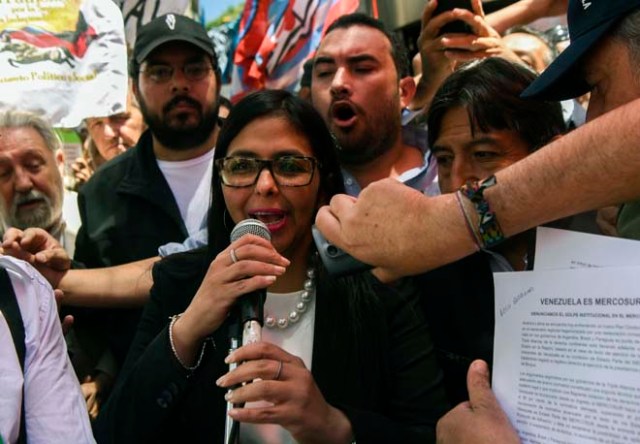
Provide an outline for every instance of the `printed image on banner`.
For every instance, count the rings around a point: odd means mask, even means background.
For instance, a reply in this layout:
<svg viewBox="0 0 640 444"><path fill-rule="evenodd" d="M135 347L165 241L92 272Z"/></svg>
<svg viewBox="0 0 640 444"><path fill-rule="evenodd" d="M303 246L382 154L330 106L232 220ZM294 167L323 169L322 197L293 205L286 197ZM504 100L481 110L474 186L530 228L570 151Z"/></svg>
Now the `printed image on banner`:
<svg viewBox="0 0 640 444"><path fill-rule="evenodd" d="M118 7L110 0L6 0L0 1L0 106L31 110L43 114L57 127L77 127L85 117L110 115L125 111L127 87L127 58L122 15Z"/></svg>
<svg viewBox="0 0 640 444"><path fill-rule="evenodd" d="M131 48L134 44L138 29L143 25L155 18L169 13L173 13L183 15L194 18L194 13L192 6L192 2L188 0L114 0L120 6L124 20L126 40ZM201 0L204 1L217 1L215 0Z"/></svg>
<svg viewBox="0 0 640 444"><path fill-rule="evenodd" d="M293 91L297 86L304 62L314 53L327 27L338 17L355 11L359 4L359 0L292 0L288 1L268 0L247 0L240 21L237 46L235 51L231 87L232 100L236 101L251 91L268 88L272 89L279 88Z"/></svg>

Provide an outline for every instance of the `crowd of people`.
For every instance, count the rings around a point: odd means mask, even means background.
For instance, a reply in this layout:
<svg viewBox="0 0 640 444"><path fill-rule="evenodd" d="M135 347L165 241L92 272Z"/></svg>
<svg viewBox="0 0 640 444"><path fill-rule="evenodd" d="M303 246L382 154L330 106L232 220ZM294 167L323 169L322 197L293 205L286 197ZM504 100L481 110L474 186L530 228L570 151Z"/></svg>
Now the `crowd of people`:
<svg viewBox="0 0 640 444"><path fill-rule="evenodd" d="M426 1L413 72L405 48L381 21L359 12L339 17L328 27L305 72L299 95L281 90L254 91L233 105L221 95L221 75L213 45L203 26L189 18L172 14L154 19L139 29L129 64L130 92L125 113L86 119L87 157L74 162L77 193L64 189L61 143L45 119L27 110L0 110L0 215L2 219L0 354L0 380L8 395L0 398L0 442L86 443L223 442L230 436L239 443L425 443L518 443L518 434L492 393L489 381L493 360L494 310L493 273L531 270L535 253L535 227L544 224L640 239L640 197L637 109L640 105L640 1L523 0L485 16L481 0L471 0L471 9L450 9L436 15L437 0ZM247 294L265 289L263 340L230 351L230 338L237 334L236 308ZM314 223L330 242L374 268L341 277L331 275L319 257L311 234ZM262 221L272 240L249 234L230 241L233 226L248 218ZM525 26L539 18L567 14L568 30L538 30ZM468 33L442 33L444 26L462 20Z"/></svg>

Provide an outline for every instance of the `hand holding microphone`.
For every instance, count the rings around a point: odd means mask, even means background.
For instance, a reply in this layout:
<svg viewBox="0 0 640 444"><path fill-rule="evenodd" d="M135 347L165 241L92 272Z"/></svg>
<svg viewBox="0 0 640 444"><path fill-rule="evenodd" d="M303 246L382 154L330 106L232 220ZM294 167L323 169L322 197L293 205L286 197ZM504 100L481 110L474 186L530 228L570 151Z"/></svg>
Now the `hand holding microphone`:
<svg viewBox="0 0 640 444"><path fill-rule="evenodd" d="M184 342L189 348L194 350L191 354L195 355L202 341L219 328L227 318L237 301L242 300L245 295L267 287L273 283L279 275L283 275L290 262L278 253L269 241L254 235L245 235L234 241L225 250L221 251L211 263L199 289L182 317L175 323L173 333L177 349L179 342ZM232 250L236 259L235 263L231 254ZM182 354L178 351L182 359Z"/></svg>

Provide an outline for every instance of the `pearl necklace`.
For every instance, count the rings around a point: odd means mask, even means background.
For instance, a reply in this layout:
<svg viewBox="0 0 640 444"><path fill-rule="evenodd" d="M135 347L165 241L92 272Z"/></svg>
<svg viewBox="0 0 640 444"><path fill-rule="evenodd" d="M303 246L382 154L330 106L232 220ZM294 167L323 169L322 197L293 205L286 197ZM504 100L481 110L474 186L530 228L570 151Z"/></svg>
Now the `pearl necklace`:
<svg viewBox="0 0 640 444"><path fill-rule="evenodd" d="M299 299L294 308L289 314L282 317L278 317L265 312L264 326L268 328L272 328L277 327L281 329L285 329L290 325L298 322L307 309L309 304L315 293L315 270L311 267L306 271L307 278L304 282L302 290L299 295Z"/></svg>

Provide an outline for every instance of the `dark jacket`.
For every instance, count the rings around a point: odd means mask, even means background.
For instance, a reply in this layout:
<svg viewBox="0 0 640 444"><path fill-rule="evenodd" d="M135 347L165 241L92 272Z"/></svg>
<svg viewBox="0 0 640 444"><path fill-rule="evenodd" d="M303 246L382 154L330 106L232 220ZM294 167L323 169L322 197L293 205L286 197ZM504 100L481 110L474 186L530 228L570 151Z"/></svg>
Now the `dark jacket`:
<svg viewBox="0 0 640 444"><path fill-rule="evenodd" d="M460 260L416 277L419 288L423 289L419 300L434 343L438 360L444 375L444 381L449 401L454 406L469 399L467 390L466 379L469 366L474 359L484 359L492 368L495 322L495 293L490 253L479 252ZM528 270L533 266L535 249L535 230L531 230L520 235L526 240L528 253Z"/></svg>
<svg viewBox="0 0 640 444"><path fill-rule="evenodd" d="M449 401L453 406L468 399L466 384L466 376L470 363L476 359L484 359L491 367L493 360L493 345L495 320L494 309L494 289L493 278L488 254L480 252L417 277L419 287L424 289L420 302L434 342L438 359L444 374L444 381Z"/></svg>
<svg viewBox="0 0 640 444"><path fill-rule="evenodd" d="M82 224L76 239L75 259L89 268L117 265L157 256L159 247L169 242L182 242L188 235L173 194L159 167L153 150L151 133L147 130L141 136L136 146L103 165L80 190L78 198L79 210ZM93 331L93 335L102 336L101 342L107 341L118 365L122 366L141 314L141 309L122 309L96 310L78 309L73 312L76 318L76 327L81 330Z"/></svg>
<svg viewBox="0 0 640 444"><path fill-rule="evenodd" d="M312 373L319 388L328 402L344 411L350 420L358 443L421 442L435 442L435 422L447 409L440 373L425 325L413 298L408 298L370 279L376 294L356 306L345 296L329 289L331 279L322 273L318 277ZM229 351L225 324L212 335L216 346L207 343L202 364L192 375L178 363L171 350L168 335L169 316L182 312L187 308L205 273L204 254L190 253L166 259L154 267L154 286L120 380L107 404L102 409L96 425L96 437L102 443L223 442L225 411L224 391L215 385L215 380L229 370L222 361Z"/></svg>
<svg viewBox="0 0 640 444"><path fill-rule="evenodd" d="M143 133L136 146L103 165L80 190L78 198L79 210L82 224L77 236L75 258L90 268L117 265L156 256L158 247L169 242L182 242L188 234L172 192L157 164L157 160L153 151L151 134L148 130Z"/></svg>

